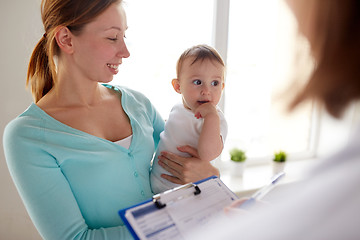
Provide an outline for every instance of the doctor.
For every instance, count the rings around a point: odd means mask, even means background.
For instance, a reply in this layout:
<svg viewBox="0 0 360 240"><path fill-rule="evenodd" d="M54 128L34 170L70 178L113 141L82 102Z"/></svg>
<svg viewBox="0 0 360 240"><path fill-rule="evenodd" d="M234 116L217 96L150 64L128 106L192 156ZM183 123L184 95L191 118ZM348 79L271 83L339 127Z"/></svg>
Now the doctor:
<svg viewBox="0 0 360 240"><path fill-rule="evenodd" d="M258 209L252 213L246 214L241 213L227 221L223 220L210 229L204 229L194 234L194 239L249 239L253 240L260 239L294 240L299 239L327 239L360 239L360 227L359 223L360 215L360 126L358 126L349 142L343 149L327 159L323 159L320 164L309 172L306 180L291 187L271 193L272 207ZM333 117L340 118L345 109L360 98L360 0L333 0L329 1L313 0L288 0L287 2L298 22L299 30L308 40L311 46L312 55L316 61L316 67L306 85L289 105L291 110L307 100L314 100L322 104Z"/></svg>

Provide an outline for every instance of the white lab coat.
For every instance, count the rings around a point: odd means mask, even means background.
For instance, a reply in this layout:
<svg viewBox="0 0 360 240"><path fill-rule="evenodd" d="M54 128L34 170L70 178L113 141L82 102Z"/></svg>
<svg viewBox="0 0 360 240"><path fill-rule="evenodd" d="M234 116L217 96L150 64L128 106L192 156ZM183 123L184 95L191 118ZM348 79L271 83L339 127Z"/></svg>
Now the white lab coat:
<svg viewBox="0 0 360 240"><path fill-rule="evenodd" d="M274 239L279 240L295 240L299 239L314 240L337 240L342 239L347 240L360 239L360 127L359 127L343 150L326 159L321 160L320 164L310 171L304 181L297 183L290 187L280 188L273 192L268 196L271 201L272 206L265 209L261 209L253 214L242 214L232 218L221 219L215 225L205 229L200 229L192 235L196 239L240 239L245 240L249 239L253 240L262 239L270 240Z"/></svg>

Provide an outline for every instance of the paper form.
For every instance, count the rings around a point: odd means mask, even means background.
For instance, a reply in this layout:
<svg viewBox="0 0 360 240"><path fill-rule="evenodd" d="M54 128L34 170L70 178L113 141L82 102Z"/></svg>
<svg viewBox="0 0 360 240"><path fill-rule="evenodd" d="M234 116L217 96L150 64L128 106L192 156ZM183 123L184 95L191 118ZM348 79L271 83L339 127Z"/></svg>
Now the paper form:
<svg viewBox="0 0 360 240"><path fill-rule="evenodd" d="M174 222L165 208L159 210L152 201L143 206L139 206L135 211L135 209L131 212L127 212L126 215L130 222L133 222L133 227L141 239L157 240L158 239L182 239L180 233L177 228Z"/></svg>
<svg viewBox="0 0 360 240"><path fill-rule="evenodd" d="M125 216L140 239L158 240L169 239L173 239L177 240L186 239L188 234L192 229L201 227L222 216L224 207L230 205L237 197L234 193L229 190L217 177L198 184L201 191L199 195L189 194L189 189L182 191L184 194L182 198L179 198L179 192L175 193L177 199L167 202L164 208L159 209L153 202L149 202L131 209L126 212ZM170 199L168 194L167 199Z"/></svg>
<svg viewBox="0 0 360 240"><path fill-rule="evenodd" d="M201 194L187 198L182 201L167 206L169 214L173 220L176 224L179 230L183 235L186 239L186 233L190 232L194 228L198 228L215 220L223 214L223 208L231 204L237 197L232 196L220 183L213 184L215 183L208 181L201 185Z"/></svg>

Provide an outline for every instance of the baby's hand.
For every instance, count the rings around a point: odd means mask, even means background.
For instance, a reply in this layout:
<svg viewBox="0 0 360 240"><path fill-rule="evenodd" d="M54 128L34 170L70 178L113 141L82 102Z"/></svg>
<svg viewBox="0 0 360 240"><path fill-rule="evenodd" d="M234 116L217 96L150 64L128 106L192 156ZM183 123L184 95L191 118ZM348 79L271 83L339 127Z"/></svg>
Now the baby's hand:
<svg viewBox="0 0 360 240"><path fill-rule="evenodd" d="M216 108L213 104L209 103L205 103L201 105L195 110L195 116L197 119L201 118L205 118L209 115L211 114L215 114L218 115L217 109Z"/></svg>

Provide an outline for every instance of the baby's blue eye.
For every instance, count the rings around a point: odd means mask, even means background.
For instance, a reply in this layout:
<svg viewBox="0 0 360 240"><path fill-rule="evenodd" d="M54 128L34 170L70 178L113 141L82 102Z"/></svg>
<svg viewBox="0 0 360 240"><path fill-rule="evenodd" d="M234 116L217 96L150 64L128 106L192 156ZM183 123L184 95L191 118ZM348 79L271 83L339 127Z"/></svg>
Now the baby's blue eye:
<svg viewBox="0 0 360 240"><path fill-rule="evenodd" d="M197 79L198 80L195 80L192 82L196 85L201 85L202 81L201 83L201 80Z"/></svg>
<svg viewBox="0 0 360 240"><path fill-rule="evenodd" d="M219 84L219 81L216 80L212 82L211 85L216 86L220 85Z"/></svg>

